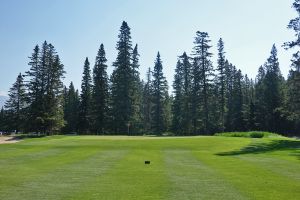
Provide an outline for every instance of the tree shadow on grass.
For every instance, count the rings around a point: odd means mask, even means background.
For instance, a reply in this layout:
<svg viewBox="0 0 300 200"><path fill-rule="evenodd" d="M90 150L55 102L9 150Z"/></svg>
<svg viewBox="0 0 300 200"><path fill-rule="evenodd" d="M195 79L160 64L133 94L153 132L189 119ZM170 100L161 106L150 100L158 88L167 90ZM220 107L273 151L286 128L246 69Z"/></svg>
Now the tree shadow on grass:
<svg viewBox="0 0 300 200"><path fill-rule="evenodd" d="M228 152L221 152L216 154L216 155L223 156L230 156L246 154L257 154L269 152L278 151L291 150L291 154L298 157L300 160L300 140L273 140L273 141L266 143L253 143L239 150L232 151Z"/></svg>

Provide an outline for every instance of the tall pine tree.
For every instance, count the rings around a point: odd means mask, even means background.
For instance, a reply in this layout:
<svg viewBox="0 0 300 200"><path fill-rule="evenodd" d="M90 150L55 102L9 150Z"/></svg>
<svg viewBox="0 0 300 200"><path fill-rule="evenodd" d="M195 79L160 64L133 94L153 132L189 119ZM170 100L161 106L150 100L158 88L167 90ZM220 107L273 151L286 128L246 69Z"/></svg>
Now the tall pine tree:
<svg viewBox="0 0 300 200"><path fill-rule="evenodd" d="M162 63L159 52L158 52L153 71L153 79L152 83L153 87L153 96L152 117L152 128L155 133L156 134L160 135L165 131L167 130L166 118L167 114L166 105L165 103L168 99L168 87L166 79L163 74L163 68Z"/></svg>
<svg viewBox="0 0 300 200"><path fill-rule="evenodd" d="M146 76L146 82L144 83L143 90L142 107L143 105L142 114L143 124L143 128L144 132L149 133L151 132L152 117L151 113L153 104L152 101L152 84L151 73L152 73L150 68L149 67Z"/></svg>
<svg viewBox="0 0 300 200"><path fill-rule="evenodd" d="M131 90L132 89L133 77L134 72L133 71L131 62L132 54L132 46L130 29L127 23L124 20L121 26L120 32L118 36L119 40L116 47L118 54L116 60L113 64L115 68L113 72L111 77L112 107L112 111L113 115L112 118L114 126L114 131L117 133L128 133L129 135L130 130L132 115L132 109L133 111L132 104L133 102Z"/></svg>
<svg viewBox="0 0 300 200"><path fill-rule="evenodd" d="M93 93L92 98L93 96L92 102L93 106L92 107L92 113L94 130L97 134L99 133L103 134L107 132L108 131L108 127L107 127L109 119L109 98L108 83L107 66L106 64L107 60L105 56L104 44L101 44L97 54L96 59L95 65L93 71Z"/></svg>
<svg viewBox="0 0 300 200"><path fill-rule="evenodd" d="M173 110L173 115L172 128L174 132L181 135L183 134L188 135L192 133L191 109L191 81L192 77L191 72L192 65L191 67L190 59L185 52L179 58L175 71L173 87L174 91L173 107L172 112Z"/></svg>
<svg viewBox="0 0 300 200"><path fill-rule="evenodd" d="M266 72L264 80L264 87L265 91L261 94L259 95L263 95L265 96L264 101L265 99L265 120L266 130L274 132L280 132L281 127L280 126L281 123L280 114L278 110L282 105L282 94L280 90L281 90L283 82L283 78L280 71L279 64L277 56L277 50L275 45L273 45L270 56L265 64L265 70Z"/></svg>
<svg viewBox="0 0 300 200"><path fill-rule="evenodd" d="M292 67L289 74L287 82L287 99L285 105L286 108L289 113L288 115L288 119L292 122L293 126L293 132L300 132L300 50L299 52L300 42L299 38L300 32L300 0L295 0L293 4L293 8L295 9L297 13L297 17L291 20L290 21L288 25L288 29L292 29L295 33L295 40L290 42L287 42L283 45L288 49L292 49L297 48L297 51L293 54L292 63Z"/></svg>
<svg viewBox="0 0 300 200"><path fill-rule="evenodd" d="M48 134L59 131L64 125L63 114L63 85L62 80L64 77L64 67L61 63L60 59L53 45L49 44L45 40L40 51L38 44L34 49L34 51L30 59L29 65L31 66L30 70L26 74L29 80L26 85L28 92L28 103L29 107L27 119L31 122L26 124L29 126L27 128L28 131L32 131L46 133Z"/></svg>
<svg viewBox="0 0 300 200"><path fill-rule="evenodd" d="M80 101L78 91L77 89L76 92L73 83L74 82L71 82L65 96L64 114L64 118L66 122L66 124L63 130L66 133L77 133L79 128L78 125L79 109Z"/></svg>
<svg viewBox="0 0 300 200"><path fill-rule="evenodd" d="M218 68L217 66L218 76L217 75L218 92L219 106L221 122L221 131L223 132L225 129L225 113L226 107L225 109L226 97L226 78L225 65L226 59L225 61L224 43L221 37L218 42Z"/></svg>
<svg viewBox="0 0 300 200"><path fill-rule="evenodd" d="M141 112L142 108L141 103L142 105L142 90L143 88L142 83L140 79L139 68L139 60L138 45L136 44L133 50L132 55L132 65L133 77L131 89L132 107L131 125L131 131L135 134L139 134L142 130L142 114Z"/></svg>
<svg viewBox="0 0 300 200"><path fill-rule="evenodd" d="M211 99L212 83L213 69L211 60L210 59L212 55L210 51L211 45L209 44L211 41L207 32L201 32L197 31L194 43L195 44L194 49L194 71L196 71L196 74L194 74L194 83L199 81L199 85L195 92L200 98L200 109L196 107L192 108L201 111L200 119L199 119L202 123L201 131L205 134L209 134L211 131L209 103L210 97Z"/></svg>
<svg viewBox="0 0 300 200"><path fill-rule="evenodd" d="M78 123L80 133L84 134L88 134L91 130L91 118L92 90L92 85L90 65L88 58L86 58L84 63L84 67L82 80L81 87L80 101L79 112L79 125Z"/></svg>
<svg viewBox="0 0 300 200"><path fill-rule="evenodd" d="M17 133L22 130L24 126L25 116L26 100L25 87L22 74L20 73L18 76L16 81L13 85L8 94L9 98L6 103L5 107L9 115L10 120L10 127ZM3 116L4 114L4 110L2 114Z"/></svg>
<svg viewBox="0 0 300 200"><path fill-rule="evenodd" d="M232 131L243 131L244 129L244 122L242 110L243 110L243 102L242 85L243 77L241 71L242 70L237 70L234 68L233 82L232 95L232 111L231 109L232 114L231 125Z"/></svg>
<svg viewBox="0 0 300 200"><path fill-rule="evenodd" d="M173 87L174 99L172 107L173 116L172 121L172 131L179 135L183 134L184 130L182 126L183 116L182 118L183 107L182 109L183 95L183 73L182 66L183 64L178 60L176 65L174 78Z"/></svg>

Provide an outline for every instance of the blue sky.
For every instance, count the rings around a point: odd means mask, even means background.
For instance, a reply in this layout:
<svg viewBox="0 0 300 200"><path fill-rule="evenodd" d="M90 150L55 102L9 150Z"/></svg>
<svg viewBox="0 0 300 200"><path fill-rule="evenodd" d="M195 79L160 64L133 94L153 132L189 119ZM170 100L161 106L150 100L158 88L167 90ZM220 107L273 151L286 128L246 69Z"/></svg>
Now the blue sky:
<svg viewBox="0 0 300 200"><path fill-rule="evenodd" d="M113 69L111 63L116 59L116 46L118 31L123 20L127 21L131 29L133 44L138 43L140 56L140 69L141 77L144 78L148 67L153 67L156 54L159 50L163 61L164 71L170 86L172 83L177 57L185 51L190 55L196 31L204 31L209 33L212 41L214 55L212 59L216 63L216 56L217 42L220 37L224 39L227 59L251 77L255 77L258 67L263 64L269 55L273 42L277 47L281 70L285 78L289 70L292 51L286 51L280 46L285 42L293 39L293 32L286 29L288 22L297 15L291 7L293 0L164 0L113 0L109 1L93 0L25 0L0 0L0 11L0 94L6 94L19 73L23 73L29 69L28 62L33 49L36 44L40 44L45 40L53 44L61 58L67 72L65 80L66 85L73 81L76 88L80 88L83 65L85 57L89 57L92 67L99 47L103 42L106 51L110 73Z"/></svg>

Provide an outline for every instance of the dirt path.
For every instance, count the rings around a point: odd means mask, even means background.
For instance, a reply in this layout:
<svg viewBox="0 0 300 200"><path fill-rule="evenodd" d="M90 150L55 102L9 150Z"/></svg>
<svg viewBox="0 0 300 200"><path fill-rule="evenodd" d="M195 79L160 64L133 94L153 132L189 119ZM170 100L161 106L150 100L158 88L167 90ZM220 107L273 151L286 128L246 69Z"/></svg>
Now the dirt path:
<svg viewBox="0 0 300 200"><path fill-rule="evenodd" d="M0 144L4 144L15 143L21 141L18 139L13 138L15 137L8 136L0 136Z"/></svg>

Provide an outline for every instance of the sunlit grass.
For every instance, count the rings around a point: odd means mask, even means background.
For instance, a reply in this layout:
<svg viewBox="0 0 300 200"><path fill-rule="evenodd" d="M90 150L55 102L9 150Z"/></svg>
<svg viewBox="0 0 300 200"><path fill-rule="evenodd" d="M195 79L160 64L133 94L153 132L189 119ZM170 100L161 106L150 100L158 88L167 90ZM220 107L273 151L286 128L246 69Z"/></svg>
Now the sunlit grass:
<svg viewBox="0 0 300 200"><path fill-rule="evenodd" d="M0 145L0 199L25 199L145 199L263 199L299 199L300 193L300 141L280 137L262 138L205 137L138 137L116 136L54 136L42 138L27 139L19 143ZM144 160L151 160L151 165L145 165Z"/></svg>

